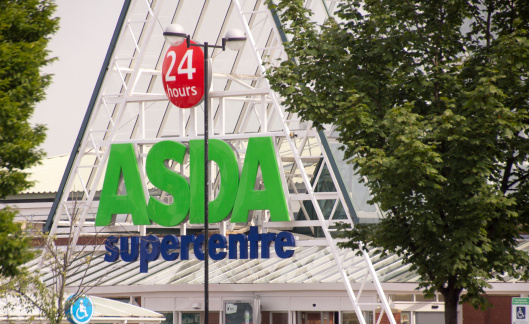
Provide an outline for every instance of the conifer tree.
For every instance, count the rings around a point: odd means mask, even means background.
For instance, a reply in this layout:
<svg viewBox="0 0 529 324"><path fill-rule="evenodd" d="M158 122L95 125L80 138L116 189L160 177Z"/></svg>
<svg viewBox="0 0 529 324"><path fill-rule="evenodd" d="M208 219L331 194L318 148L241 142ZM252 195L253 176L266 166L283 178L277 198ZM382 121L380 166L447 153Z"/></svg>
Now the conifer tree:
<svg viewBox="0 0 529 324"><path fill-rule="evenodd" d="M58 19L52 17L56 5L50 0L0 0L0 199L19 193L32 185L25 170L38 163L45 153L37 147L45 140L45 127L41 125L32 126L29 122L36 103L44 99L44 91L51 81L51 76L42 73L41 68L51 62L46 49L50 36L58 29ZM13 223L16 211L5 208L0 211L0 275L12 276L18 272L17 267L30 259L29 242L24 238L18 225Z"/></svg>

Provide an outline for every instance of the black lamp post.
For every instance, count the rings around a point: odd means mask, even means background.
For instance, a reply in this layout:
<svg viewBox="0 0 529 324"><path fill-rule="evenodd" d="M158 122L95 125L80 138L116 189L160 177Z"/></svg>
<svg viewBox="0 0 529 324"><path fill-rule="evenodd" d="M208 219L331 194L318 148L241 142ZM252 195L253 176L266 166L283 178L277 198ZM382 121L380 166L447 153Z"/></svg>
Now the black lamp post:
<svg viewBox="0 0 529 324"><path fill-rule="evenodd" d="M204 60L204 152L204 160L205 164L204 183L205 196L204 203L204 237L204 264L205 268L204 273L204 307L205 317L204 323L208 324L209 306L209 249L208 245L209 237L209 172L210 174L209 161L208 143L209 137L209 101L208 97L209 89L208 67L209 53L209 48L219 48L225 51L226 47L232 50L238 50L242 48L246 40L243 32L237 29L231 29L227 31L224 38L222 38L222 45L210 45L207 41L202 44L192 44L190 41L190 35L186 34L182 26L175 24L171 24L165 29L164 34L167 41L174 45L179 45L185 40L188 48L192 46L203 48Z"/></svg>

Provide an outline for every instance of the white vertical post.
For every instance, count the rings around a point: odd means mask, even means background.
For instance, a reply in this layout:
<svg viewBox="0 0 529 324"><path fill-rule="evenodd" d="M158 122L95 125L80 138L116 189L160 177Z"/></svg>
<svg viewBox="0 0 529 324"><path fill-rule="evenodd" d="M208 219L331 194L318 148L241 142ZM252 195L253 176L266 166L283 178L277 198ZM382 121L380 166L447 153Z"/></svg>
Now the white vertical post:
<svg viewBox="0 0 529 324"><path fill-rule="evenodd" d="M222 97L219 102L219 113L220 131L220 135L225 135L226 133L226 118L225 103L225 99L226 98Z"/></svg>

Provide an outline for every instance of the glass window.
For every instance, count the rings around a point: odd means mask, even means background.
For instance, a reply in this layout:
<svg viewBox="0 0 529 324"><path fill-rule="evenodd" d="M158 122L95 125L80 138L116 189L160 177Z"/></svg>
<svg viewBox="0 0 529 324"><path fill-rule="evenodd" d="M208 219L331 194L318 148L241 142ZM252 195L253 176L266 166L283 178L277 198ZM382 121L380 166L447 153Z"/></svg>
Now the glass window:
<svg viewBox="0 0 529 324"><path fill-rule="evenodd" d="M432 302L436 301L435 295L434 297L432 297L427 298L422 294L416 294L415 296L415 300L418 302Z"/></svg>
<svg viewBox="0 0 529 324"><path fill-rule="evenodd" d="M165 320L160 323L165 324L173 324L173 312L163 312L160 314L164 315L165 319Z"/></svg>
<svg viewBox="0 0 529 324"><path fill-rule="evenodd" d="M401 324L411 324L411 312L409 311L405 311L401 312Z"/></svg>
<svg viewBox="0 0 529 324"><path fill-rule="evenodd" d="M359 324L360 322L355 312L345 312L343 313L342 314L342 318L343 324ZM371 311L362 311L366 323L374 323L374 319L373 312Z"/></svg>
<svg viewBox="0 0 529 324"><path fill-rule="evenodd" d="M200 313L182 313L182 324L200 324Z"/></svg>
<svg viewBox="0 0 529 324"><path fill-rule="evenodd" d="M413 302L414 300L413 294L391 294L391 300L394 301L402 302L405 301L409 301Z"/></svg>
<svg viewBox="0 0 529 324"><path fill-rule="evenodd" d="M261 314L261 324L288 324L288 312L272 311L262 311Z"/></svg>
<svg viewBox="0 0 529 324"><path fill-rule="evenodd" d="M309 312L298 312L298 316L297 314L299 324L322 324L322 313L320 312L313 311Z"/></svg>
<svg viewBox="0 0 529 324"><path fill-rule="evenodd" d="M253 307L252 303L246 302L227 302L225 305L225 324L249 324L253 323Z"/></svg>

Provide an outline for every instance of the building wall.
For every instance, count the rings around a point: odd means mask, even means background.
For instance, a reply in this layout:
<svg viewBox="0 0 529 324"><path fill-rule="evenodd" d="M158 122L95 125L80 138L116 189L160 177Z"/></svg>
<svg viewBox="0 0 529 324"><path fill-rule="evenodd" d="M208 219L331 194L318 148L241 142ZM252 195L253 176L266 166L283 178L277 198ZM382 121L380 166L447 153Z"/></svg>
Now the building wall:
<svg viewBox="0 0 529 324"><path fill-rule="evenodd" d="M377 310L375 316L375 321L376 323L385 324L391 324L387 315L388 314L383 314L382 318L379 323L379 318L381 313ZM396 310L392 310L393 315L395 320L397 324L401 324L401 312Z"/></svg>
<svg viewBox="0 0 529 324"><path fill-rule="evenodd" d="M487 299L493 306L483 311L474 309L471 305L467 303L463 305L463 324L506 324L511 323L511 305L513 297L518 297L521 295L503 295L499 296L493 295L488 295Z"/></svg>

